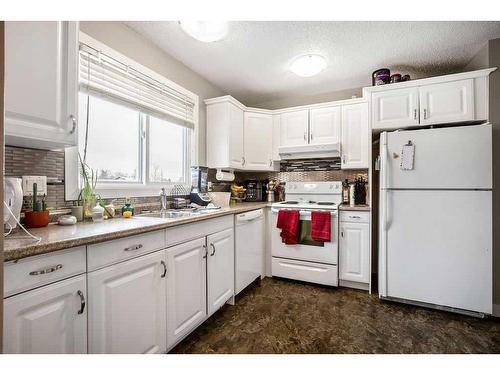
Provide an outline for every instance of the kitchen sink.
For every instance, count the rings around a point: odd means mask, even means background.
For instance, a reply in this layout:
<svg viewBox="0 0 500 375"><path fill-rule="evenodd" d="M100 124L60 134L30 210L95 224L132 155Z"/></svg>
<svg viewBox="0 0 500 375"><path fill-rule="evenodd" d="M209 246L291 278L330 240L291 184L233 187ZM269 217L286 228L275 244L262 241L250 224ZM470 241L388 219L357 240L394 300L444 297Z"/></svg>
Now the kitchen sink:
<svg viewBox="0 0 500 375"><path fill-rule="evenodd" d="M169 218L173 219L191 217L209 213L216 212L218 209L205 209L201 208L199 209L184 209L176 210L156 211L144 213L137 215L139 217L147 217L164 218L168 219Z"/></svg>

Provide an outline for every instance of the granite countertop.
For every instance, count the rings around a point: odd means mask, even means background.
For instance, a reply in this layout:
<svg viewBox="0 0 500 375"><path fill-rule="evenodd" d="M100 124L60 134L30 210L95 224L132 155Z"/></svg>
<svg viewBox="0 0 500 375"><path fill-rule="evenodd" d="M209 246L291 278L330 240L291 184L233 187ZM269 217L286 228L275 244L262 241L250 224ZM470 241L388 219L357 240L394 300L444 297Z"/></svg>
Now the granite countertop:
<svg viewBox="0 0 500 375"><path fill-rule="evenodd" d="M209 213L189 217L175 218L161 218L142 216L135 216L129 219L117 218L104 221L100 223L87 222L69 226L62 226L50 223L47 227L28 229L34 236L41 237L41 241L37 243L19 229L4 239L4 261L9 261L51 252L67 248L91 244L147 232L153 231L227 215L232 215L269 206L267 202L249 202L234 205Z"/></svg>
<svg viewBox="0 0 500 375"><path fill-rule="evenodd" d="M371 207L368 205L358 205L352 206L352 207L347 204L340 204L339 206L339 210L346 211L371 211Z"/></svg>

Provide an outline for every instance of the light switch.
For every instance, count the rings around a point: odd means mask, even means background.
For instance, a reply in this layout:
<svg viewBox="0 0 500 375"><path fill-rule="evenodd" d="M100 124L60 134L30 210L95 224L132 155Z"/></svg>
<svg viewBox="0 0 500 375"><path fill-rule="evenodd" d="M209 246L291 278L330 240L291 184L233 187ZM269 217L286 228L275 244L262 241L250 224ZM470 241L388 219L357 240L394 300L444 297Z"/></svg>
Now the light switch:
<svg viewBox="0 0 500 375"><path fill-rule="evenodd" d="M37 183L37 195L41 196L42 195L47 194L47 176L22 176L22 187L24 196L33 196L33 183Z"/></svg>

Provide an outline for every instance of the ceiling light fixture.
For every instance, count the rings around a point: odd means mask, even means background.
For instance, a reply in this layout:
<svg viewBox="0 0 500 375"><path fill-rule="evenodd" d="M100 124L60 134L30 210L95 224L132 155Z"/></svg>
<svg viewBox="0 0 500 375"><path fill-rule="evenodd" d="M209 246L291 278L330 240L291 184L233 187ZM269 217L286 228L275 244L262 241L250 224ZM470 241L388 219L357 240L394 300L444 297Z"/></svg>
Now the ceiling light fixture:
<svg viewBox="0 0 500 375"><path fill-rule="evenodd" d="M320 55L314 54L309 54L297 57L291 64L289 69L294 73L302 77L310 77L315 75L319 73L326 68L327 65L324 57Z"/></svg>
<svg viewBox="0 0 500 375"><path fill-rule="evenodd" d="M187 34L196 39L203 42L214 42L223 39L227 35L228 29L228 22L224 21L179 21L180 26Z"/></svg>

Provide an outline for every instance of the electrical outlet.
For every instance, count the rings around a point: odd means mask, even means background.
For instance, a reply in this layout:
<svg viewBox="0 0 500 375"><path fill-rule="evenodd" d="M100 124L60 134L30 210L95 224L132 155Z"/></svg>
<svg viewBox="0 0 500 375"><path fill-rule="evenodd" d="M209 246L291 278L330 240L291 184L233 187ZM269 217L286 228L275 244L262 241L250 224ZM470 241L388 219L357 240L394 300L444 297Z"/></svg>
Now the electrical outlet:
<svg viewBox="0 0 500 375"><path fill-rule="evenodd" d="M33 183L37 183L37 195L41 196L42 195L47 194L47 176L22 176L22 187L24 196L33 196Z"/></svg>

